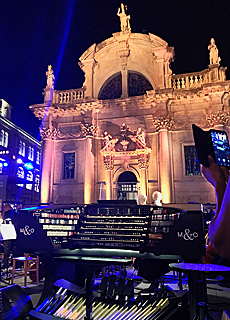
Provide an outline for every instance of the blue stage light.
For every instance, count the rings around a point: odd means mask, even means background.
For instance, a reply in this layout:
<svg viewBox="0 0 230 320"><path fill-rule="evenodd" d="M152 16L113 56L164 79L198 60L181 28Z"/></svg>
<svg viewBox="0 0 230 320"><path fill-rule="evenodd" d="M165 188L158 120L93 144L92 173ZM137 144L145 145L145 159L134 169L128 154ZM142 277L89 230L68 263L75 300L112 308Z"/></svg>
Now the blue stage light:
<svg viewBox="0 0 230 320"><path fill-rule="evenodd" d="M28 162L30 163L25 163L24 166L27 170L32 170L34 168L32 163Z"/></svg>

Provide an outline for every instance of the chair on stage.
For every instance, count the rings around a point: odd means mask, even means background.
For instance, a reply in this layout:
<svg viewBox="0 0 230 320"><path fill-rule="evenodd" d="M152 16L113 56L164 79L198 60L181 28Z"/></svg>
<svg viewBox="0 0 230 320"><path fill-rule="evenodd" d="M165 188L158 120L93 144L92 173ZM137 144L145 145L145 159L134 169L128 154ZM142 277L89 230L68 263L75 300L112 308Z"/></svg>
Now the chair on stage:
<svg viewBox="0 0 230 320"><path fill-rule="evenodd" d="M38 285L39 281L39 256L32 257L29 253L24 253L24 257L14 257L13 259L12 276L11 280L11 284L13 284L15 278L17 278L21 276L24 276L24 285L26 288L27 284L27 277L31 271L35 272L36 276L36 282ZM22 268L16 268L16 262L18 261L24 264ZM34 267L35 265L35 269Z"/></svg>

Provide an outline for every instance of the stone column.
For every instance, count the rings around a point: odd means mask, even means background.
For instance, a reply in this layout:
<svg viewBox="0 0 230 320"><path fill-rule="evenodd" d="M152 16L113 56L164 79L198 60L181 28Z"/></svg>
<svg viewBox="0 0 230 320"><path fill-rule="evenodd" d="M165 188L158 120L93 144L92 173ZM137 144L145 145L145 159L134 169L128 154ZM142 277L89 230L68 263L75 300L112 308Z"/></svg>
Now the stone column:
<svg viewBox="0 0 230 320"><path fill-rule="evenodd" d="M120 60L118 63L119 63L121 68L122 82L122 93L121 98L127 98L128 96L128 73L127 68L128 58L130 54L129 41L131 32L121 32L113 35L116 40L118 41L119 45L118 53Z"/></svg>
<svg viewBox="0 0 230 320"><path fill-rule="evenodd" d="M171 167L170 154L168 130L171 130L174 125L174 120L172 119L168 116L164 117L160 117L153 120L153 124L155 128L159 133L159 174L160 190L162 194L163 197L162 202L165 203L171 203L172 201L172 176Z"/></svg>
<svg viewBox="0 0 230 320"><path fill-rule="evenodd" d="M112 200L112 172L114 168L113 160L112 156L109 155L104 157L104 165L106 173L106 200Z"/></svg>
<svg viewBox="0 0 230 320"><path fill-rule="evenodd" d="M85 98L93 98L94 96L94 80L93 82L94 69L97 64L97 62L93 59L81 60L81 58L80 57L81 62L79 64L81 68L85 74L85 80L83 84L84 87L86 87L85 96Z"/></svg>
<svg viewBox="0 0 230 320"><path fill-rule="evenodd" d="M159 132L159 165L160 181L160 185L161 191L163 198L162 202L165 203L170 203L171 201L171 188L172 186L171 181L171 177L170 156L168 136L168 132L167 129L161 129Z"/></svg>
<svg viewBox="0 0 230 320"><path fill-rule="evenodd" d="M84 202L85 204L89 204L93 202L94 182L94 157L92 151L92 137L87 136L85 142L85 165L84 184Z"/></svg>
<svg viewBox="0 0 230 320"><path fill-rule="evenodd" d="M108 170L110 169L106 170L106 200L112 200L112 170Z"/></svg>
<svg viewBox="0 0 230 320"><path fill-rule="evenodd" d="M122 93L121 98L127 98L128 96L128 73L126 69L124 70L122 70Z"/></svg>
<svg viewBox="0 0 230 320"><path fill-rule="evenodd" d="M51 181L51 177L52 149L52 141L50 137L46 137L42 142L41 159L41 200L40 198L41 203L46 203L50 202L50 195Z"/></svg>
<svg viewBox="0 0 230 320"><path fill-rule="evenodd" d="M54 89L52 88L45 88L44 91L44 103L50 104L52 101Z"/></svg>
<svg viewBox="0 0 230 320"><path fill-rule="evenodd" d="M157 62L158 70L158 74L159 74L157 87L160 87L158 88L163 89L165 87L164 84L164 59L162 58L160 59L158 59Z"/></svg>
<svg viewBox="0 0 230 320"><path fill-rule="evenodd" d="M53 155L54 157L53 146L53 140L56 139L57 135L57 130L53 125L53 118L52 114L49 114L48 119L48 127L41 130L42 147L41 148L41 194L40 198L41 203L46 203L51 201L52 199L53 174L53 166L54 160Z"/></svg>
<svg viewBox="0 0 230 320"><path fill-rule="evenodd" d="M148 159L147 155L143 154L145 155L141 155L138 160L139 164L140 174L139 194L142 195L140 194L147 196L147 172L148 166L147 161L148 163Z"/></svg>
<svg viewBox="0 0 230 320"><path fill-rule="evenodd" d="M219 80L219 64L212 64L214 65L209 65L210 74L211 82L215 82Z"/></svg>

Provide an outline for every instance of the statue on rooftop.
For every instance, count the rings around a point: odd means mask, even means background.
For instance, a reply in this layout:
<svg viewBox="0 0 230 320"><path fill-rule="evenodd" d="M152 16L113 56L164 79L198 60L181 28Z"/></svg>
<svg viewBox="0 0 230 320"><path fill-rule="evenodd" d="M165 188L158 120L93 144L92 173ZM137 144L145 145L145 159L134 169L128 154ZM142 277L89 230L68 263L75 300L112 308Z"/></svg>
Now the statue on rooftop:
<svg viewBox="0 0 230 320"><path fill-rule="evenodd" d="M208 48L210 51L210 65L215 64L219 64L220 60L221 60L219 56L218 55L218 49L215 43L215 42L214 38L211 38L210 45L209 44Z"/></svg>
<svg viewBox="0 0 230 320"><path fill-rule="evenodd" d="M51 65L48 66L48 71L46 72L47 80L47 86L45 87L50 88L54 89L52 88L54 88L54 83L55 77L53 73L53 70Z"/></svg>
<svg viewBox="0 0 230 320"><path fill-rule="evenodd" d="M121 31L124 32L130 32L131 30L130 23L129 19L130 21L130 15L127 16L125 12L125 8L127 11L127 6L123 6L125 5L122 3L121 4L121 8L118 8L118 10L117 14L120 18Z"/></svg>

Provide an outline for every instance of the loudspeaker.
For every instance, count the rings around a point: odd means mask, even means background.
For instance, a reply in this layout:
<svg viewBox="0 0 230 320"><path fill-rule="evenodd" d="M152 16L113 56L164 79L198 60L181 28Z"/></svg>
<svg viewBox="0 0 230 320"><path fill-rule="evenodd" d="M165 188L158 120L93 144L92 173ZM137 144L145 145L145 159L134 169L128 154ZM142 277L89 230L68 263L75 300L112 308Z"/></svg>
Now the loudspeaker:
<svg viewBox="0 0 230 320"><path fill-rule="evenodd" d="M0 313L2 309L3 310L4 318L4 320L24 319L33 308L33 306L32 302L30 298L26 293L24 289L22 289L19 285L13 284L13 285L6 287L5 287L1 289L2 297L2 307L0 304Z"/></svg>

